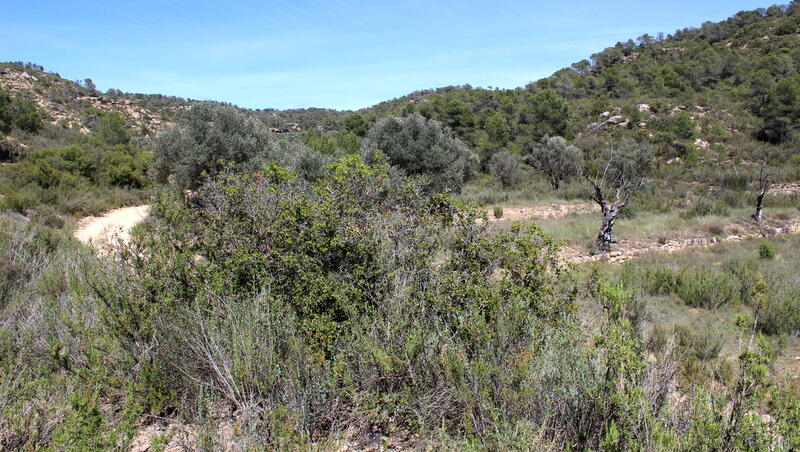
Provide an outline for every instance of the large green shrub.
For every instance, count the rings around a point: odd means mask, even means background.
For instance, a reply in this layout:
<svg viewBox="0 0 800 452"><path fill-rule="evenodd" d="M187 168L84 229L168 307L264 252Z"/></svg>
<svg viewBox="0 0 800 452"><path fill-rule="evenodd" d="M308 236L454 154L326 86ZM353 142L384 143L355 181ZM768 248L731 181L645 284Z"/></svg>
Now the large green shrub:
<svg viewBox="0 0 800 452"><path fill-rule="evenodd" d="M583 152L575 146L568 143L563 137L558 136L548 137L542 137L540 142L532 144L528 149L527 162L539 171L545 174L553 189L558 189L561 184L580 174L583 169Z"/></svg>
<svg viewBox="0 0 800 452"><path fill-rule="evenodd" d="M762 259L771 260L775 258L776 250L774 244L770 242L764 242L759 245L759 257Z"/></svg>
<svg viewBox="0 0 800 452"><path fill-rule="evenodd" d="M592 408L584 402L597 376L582 350L581 339L573 334L575 286L557 261L555 245L535 226L515 226L508 232L486 235L486 226L475 221L482 213L439 196L428 198L417 185L390 177L384 168L369 168L354 157L330 166L331 177L308 183L274 166L257 174L223 176L205 184L190 198L166 194L153 206L148 235L106 273L117 276L100 285L106 295L102 318L133 356L149 356L170 374L165 379L181 400L198 397L200 382L233 405L266 415L265 407L278 405L289 411L297 428L307 432L319 430L325 418L344 416L346 412L371 413L375 422L398 422L408 425L444 425L448 432L473 431L487 436L491 429L480 416L550 425L576 433L582 419ZM558 382L585 381L572 389ZM543 413L561 413L554 419Z"/></svg>
<svg viewBox="0 0 800 452"><path fill-rule="evenodd" d="M0 88L0 132L7 133L16 128L28 132L34 133L41 129L44 123L42 115L34 101L18 96L12 96L4 90Z"/></svg>
<svg viewBox="0 0 800 452"><path fill-rule="evenodd" d="M125 198L124 203L137 199L141 194L141 190L151 185L147 174L151 160L150 154L131 145L118 145L109 149L92 147L88 144L51 148L42 148L36 150L17 162L0 168L0 190L4 195L0 205L20 211L45 205L49 205L64 213L91 213L117 205L119 197Z"/></svg>
<svg viewBox="0 0 800 452"><path fill-rule="evenodd" d="M411 176L425 175L429 178L428 185L431 190L438 191L448 189L459 192L464 181L472 176L478 159L463 141L454 137L449 129L437 121L426 119L417 113L404 118L392 117L384 118L373 126L362 145L362 154L366 161L373 161L380 155L385 156L389 163L401 169Z"/></svg>
<svg viewBox="0 0 800 452"><path fill-rule="evenodd" d="M153 166L159 180L165 181L170 174L179 186L185 188L196 188L202 181L203 175L214 176L225 168L226 162L241 166L260 154L267 152L270 139L267 127L259 121L231 107L208 103L198 103L188 110L181 123L159 134L153 142Z"/></svg>

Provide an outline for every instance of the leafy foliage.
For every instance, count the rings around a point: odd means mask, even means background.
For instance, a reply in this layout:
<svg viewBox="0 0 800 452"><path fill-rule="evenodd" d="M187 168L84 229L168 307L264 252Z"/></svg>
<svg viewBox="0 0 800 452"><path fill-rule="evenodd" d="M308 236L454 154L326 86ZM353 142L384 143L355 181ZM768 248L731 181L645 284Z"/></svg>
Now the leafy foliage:
<svg viewBox="0 0 800 452"><path fill-rule="evenodd" d="M153 166L159 180L164 180L171 175L179 186L187 188L196 188L201 182L203 176L213 176L219 173L227 162L243 167L247 162L260 154L267 152L270 139L268 129L260 122L232 108L206 103L202 103L193 106L187 113L182 123L160 134L153 143L154 162Z"/></svg>
<svg viewBox="0 0 800 452"><path fill-rule="evenodd" d="M373 126L363 144L363 156L366 161L373 161L380 155L384 155L389 163L396 166L413 176L424 175L430 177L428 185L432 191L450 190L459 191L463 182L473 174L477 158L465 143L454 137L450 131L438 121L428 120L417 113L404 118L391 117L383 119Z"/></svg>
<svg viewBox="0 0 800 452"><path fill-rule="evenodd" d="M562 183L577 175L581 174L583 169L583 152L575 146L568 143L563 137L557 136L552 137L543 137L540 143L533 144L530 148L527 158L527 162L536 169L546 175L553 189L558 189Z"/></svg>
<svg viewBox="0 0 800 452"><path fill-rule="evenodd" d="M43 125L43 118L36 104L32 101L19 96L12 96L4 90L0 88L0 132L8 133L14 128L33 133L37 132Z"/></svg>
<svg viewBox="0 0 800 452"><path fill-rule="evenodd" d="M515 185L520 181L522 174L520 167L520 158L516 155L510 153L506 151L502 151L493 155L487 163L487 171L491 174L505 187L509 187Z"/></svg>
<svg viewBox="0 0 800 452"><path fill-rule="evenodd" d="M117 145L110 148L96 148L89 144L67 146L53 149L47 148L38 149L18 162L0 168L0 191L6 194L0 202L6 207L21 211L47 204L55 207L58 211L68 213L93 213L107 207L108 198L114 198L112 191L122 189L134 191L124 196L132 200L138 196L134 192L148 187L151 181L147 175L151 160L149 153L131 145ZM99 200L107 198L105 202Z"/></svg>

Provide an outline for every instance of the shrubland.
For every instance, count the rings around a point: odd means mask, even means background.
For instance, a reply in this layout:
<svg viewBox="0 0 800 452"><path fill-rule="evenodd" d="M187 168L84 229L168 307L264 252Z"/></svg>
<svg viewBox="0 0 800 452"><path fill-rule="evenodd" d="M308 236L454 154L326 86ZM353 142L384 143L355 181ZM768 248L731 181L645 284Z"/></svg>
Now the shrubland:
<svg viewBox="0 0 800 452"><path fill-rule="evenodd" d="M141 422L166 416L202 427L231 412L240 421L234 440L241 449L322 443L348 427L416 433L421 447L504 449L514 448L675 449L703 443L712 448L791 447L791 395L767 397L767 364L775 356L767 340L754 341L728 369L719 386L681 387L687 368L676 347L692 347L699 361L720 356L712 340L688 333L648 340L644 298L655 293L675 293L689 305L711 310L747 302L765 312L775 309L772 294L751 264L730 264L743 277L734 282L660 271L658 288L639 291L633 272L618 284L570 268L557 260L557 247L537 226L519 224L504 232L491 232L481 210L445 195L428 195L425 185L349 155L325 167L326 176L310 181L273 164L253 173L228 170L206 180L191 194L167 187L159 191L146 224L114 259L97 258L66 238L62 232L9 213L3 217L4 279L17 281L3 295L4 394L2 398L4 448L50 444L58 448L105 449L127 444ZM770 411L787 433L775 437L755 410L765 409L772 399L778 407ZM22 408L46 399L47 414ZM774 334L768 322L751 318L764 333ZM215 447L213 428L202 436L208 447ZM709 283L731 288L723 292L706 288ZM675 399L672 394L678 387L689 399ZM750 338L751 328L745 321L740 332ZM730 295L705 301L707 293ZM600 314L586 317L586 306Z"/></svg>
<svg viewBox="0 0 800 452"><path fill-rule="evenodd" d="M337 448L340 435L383 433L407 438L412 447L451 450L793 450L800 447L798 386L786 361L800 334L796 238L749 241L671 256L650 256L619 267L604 264L570 265L560 259L561 240L608 250L616 236L663 240L666 233L724 235L728 224L748 217L765 173L777 182L795 181L800 170L796 153L797 4L739 13L727 21L617 45L544 79L513 91L455 87L417 93L355 113L315 109L252 112L221 104L116 92L98 94L90 80L75 84L27 63L0 66L37 77L35 92L0 93L0 349L0 449L104 450L125 448L145 427L170 419L195 432L197 448L274 449ZM100 257L70 239L70 218L128 204L151 203L150 217L110 256ZM38 95L64 106L76 95L161 111L163 131L147 130L130 115L79 104L79 124L53 124ZM557 201L596 202L604 215L520 223L505 220L503 206ZM766 217L790 222L797 214L798 195L765 196ZM222 439L217 426L233 421L233 433ZM150 441L157 450L172 439L159 436ZM486 205L492 206L496 223L488 222Z"/></svg>

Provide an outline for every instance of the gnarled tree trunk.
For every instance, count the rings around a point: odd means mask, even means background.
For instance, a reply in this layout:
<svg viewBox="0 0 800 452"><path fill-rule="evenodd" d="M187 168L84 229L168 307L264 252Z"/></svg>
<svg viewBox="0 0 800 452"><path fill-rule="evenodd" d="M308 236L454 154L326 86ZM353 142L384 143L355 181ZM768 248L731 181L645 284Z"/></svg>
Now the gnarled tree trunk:
<svg viewBox="0 0 800 452"><path fill-rule="evenodd" d="M756 207L755 211L751 216L756 222L760 222L762 218L763 206L763 200L765 192L762 191L757 194L756 203Z"/></svg>
<svg viewBox="0 0 800 452"><path fill-rule="evenodd" d="M608 200L601 184L591 179L590 181L594 189L592 199L601 207L602 219L601 227L596 240L596 250L601 253L610 252L612 243L617 243L613 234L613 229L620 212L620 209L626 205L630 197L630 192L623 192L622 188L618 188L614 193L614 202Z"/></svg>
<svg viewBox="0 0 800 452"><path fill-rule="evenodd" d="M760 222L763 215L763 198L770 188L773 182L773 177L769 174L765 174L765 164L762 164L759 177L759 189L756 195L756 205L755 212L751 216L756 222Z"/></svg>
<svg viewBox="0 0 800 452"><path fill-rule="evenodd" d="M618 242L614 239L613 228L618 217L619 211L624 204L624 203L615 202L610 204L604 200L600 205L602 212L602 221L600 230L597 237L596 244L597 251L604 253L611 251L611 244Z"/></svg>

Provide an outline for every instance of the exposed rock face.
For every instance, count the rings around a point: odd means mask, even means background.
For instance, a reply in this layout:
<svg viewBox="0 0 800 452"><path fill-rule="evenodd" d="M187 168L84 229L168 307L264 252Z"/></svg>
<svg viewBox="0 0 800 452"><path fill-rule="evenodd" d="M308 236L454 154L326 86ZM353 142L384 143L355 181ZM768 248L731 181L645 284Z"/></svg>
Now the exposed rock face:
<svg viewBox="0 0 800 452"><path fill-rule="evenodd" d="M702 149L704 150L709 148L710 147L710 143L708 141L704 140L701 138L697 138L694 143L694 144L697 148Z"/></svg>

